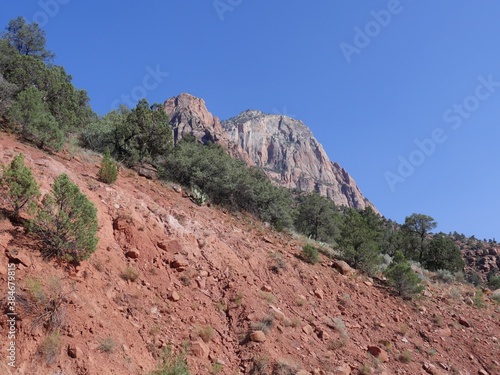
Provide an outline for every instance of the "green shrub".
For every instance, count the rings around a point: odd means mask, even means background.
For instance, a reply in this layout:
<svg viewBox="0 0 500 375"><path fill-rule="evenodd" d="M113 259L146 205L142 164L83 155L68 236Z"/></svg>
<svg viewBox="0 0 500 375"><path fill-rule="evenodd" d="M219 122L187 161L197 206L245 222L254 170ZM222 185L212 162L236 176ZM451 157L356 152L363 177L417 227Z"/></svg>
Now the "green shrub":
<svg viewBox="0 0 500 375"><path fill-rule="evenodd" d="M491 295L491 299L496 302L500 303L500 292L498 291L494 291Z"/></svg>
<svg viewBox="0 0 500 375"><path fill-rule="evenodd" d="M481 290L477 290L473 298L473 302L474 306L478 308L482 308L485 306L484 301L484 295L482 291Z"/></svg>
<svg viewBox="0 0 500 375"><path fill-rule="evenodd" d="M488 286L491 288L489 289L495 290L500 289L500 275L489 275L488 278Z"/></svg>
<svg viewBox="0 0 500 375"><path fill-rule="evenodd" d="M191 190L191 198L197 205L201 206L205 205L208 200L208 195L199 188L198 186L194 185Z"/></svg>
<svg viewBox="0 0 500 375"><path fill-rule="evenodd" d="M18 154L11 162L8 167L4 168L3 173L0 179L0 187L5 191L4 196L13 212L13 215L17 217L22 209L26 207L36 198L40 195L39 188L29 168L24 163L24 154Z"/></svg>
<svg viewBox="0 0 500 375"><path fill-rule="evenodd" d="M440 269L438 270L437 270L435 275L435 279L444 283L450 283L454 281L455 281L455 277L451 272L447 270Z"/></svg>
<svg viewBox="0 0 500 375"><path fill-rule="evenodd" d="M314 247L308 244L306 244L303 248L301 252L301 258L308 263L312 264L316 264L319 260L319 255L318 250Z"/></svg>
<svg viewBox="0 0 500 375"><path fill-rule="evenodd" d="M66 174L62 174L55 179L51 194L46 194L42 201L42 207L38 209L35 217L30 224L30 230L41 239L44 245L42 253L46 258L55 258L65 261L77 263L88 258L95 251L98 240L96 234L98 229L97 212L96 208L71 180Z"/></svg>
<svg viewBox="0 0 500 375"><path fill-rule="evenodd" d="M149 373L148 375L191 375L187 365L185 353L183 352L176 356L172 352L171 347L165 347L163 355L160 364L157 369Z"/></svg>
<svg viewBox="0 0 500 375"><path fill-rule="evenodd" d="M97 176L99 180L107 184L112 184L117 180L118 174L118 170L116 162L111 158L110 153L108 148L103 157L99 171Z"/></svg>
<svg viewBox="0 0 500 375"><path fill-rule="evenodd" d="M384 271L390 285L395 288L398 293L404 298L410 298L414 295L423 292L424 287L421 283L419 278L416 273L412 270L411 265L406 260L401 252L398 251L395 255L392 264Z"/></svg>
<svg viewBox="0 0 500 375"><path fill-rule="evenodd" d="M470 273L468 273L466 278L468 282L475 286L479 286L483 284L483 281L480 275L477 273L473 271L470 271Z"/></svg>

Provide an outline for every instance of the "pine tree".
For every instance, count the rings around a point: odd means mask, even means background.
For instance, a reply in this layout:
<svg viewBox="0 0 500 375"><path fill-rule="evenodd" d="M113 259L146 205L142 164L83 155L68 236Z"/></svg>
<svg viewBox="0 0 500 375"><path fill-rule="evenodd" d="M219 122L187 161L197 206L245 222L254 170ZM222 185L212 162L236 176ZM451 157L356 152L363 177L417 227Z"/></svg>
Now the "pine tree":
<svg viewBox="0 0 500 375"><path fill-rule="evenodd" d="M5 192L4 196L12 210L13 216L18 217L21 210L29 205L34 199L40 195L39 188L33 176L29 167L25 166L23 153L14 157L8 168L4 168L3 174L0 180L0 185Z"/></svg>
<svg viewBox="0 0 500 375"><path fill-rule="evenodd" d="M44 244L43 255L47 258L57 258L64 261L77 263L88 258L95 251L98 241L96 234L98 229L97 212L96 208L71 180L65 173L55 179L51 193L45 195L42 201L42 206L38 211L34 219L30 224L31 231L37 235Z"/></svg>

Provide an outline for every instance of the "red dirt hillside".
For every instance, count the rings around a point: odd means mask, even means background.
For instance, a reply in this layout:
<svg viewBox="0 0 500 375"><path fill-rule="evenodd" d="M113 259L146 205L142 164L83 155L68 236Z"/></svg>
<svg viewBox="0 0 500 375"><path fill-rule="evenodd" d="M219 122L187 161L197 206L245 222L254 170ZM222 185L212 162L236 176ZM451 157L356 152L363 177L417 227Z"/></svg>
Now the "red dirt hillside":
<svg viewBox="0 0 500 375"><path fill-rule="evenodd" d="M147 374L157 368L163 348L169 345L175 354L185 350L191 374L489 374L500 375L500 306L485 293L484 298L470 286L459 284L439 284L429 279L424 297L407 302L394 295L377 279L370 279L354 271L333 266L336 261L321 255L319 264L309 265L298 257L306 240L292 234L275 232L249 215L228 213L216 207L197 206L175 185L139 177L135 172L122 168L116 184L109 186L96 180L101 156L85 151L49 155L0 132L0 162L7 165L17 153L23 153L44 193L48 192L55 177L65 172L98 208L99 244L91 258L74 269L41 258L37 242L20 226L2 217L0 221L0 297L6 306L8 261L16 264L17 299L16 368L9 367L7 356L9 327L6 314L1 321L2 352L0 374L52 375ZM59 292L61 328L51 347L44 324L34 324L44 298L35 298L40 290Z"/></svg>

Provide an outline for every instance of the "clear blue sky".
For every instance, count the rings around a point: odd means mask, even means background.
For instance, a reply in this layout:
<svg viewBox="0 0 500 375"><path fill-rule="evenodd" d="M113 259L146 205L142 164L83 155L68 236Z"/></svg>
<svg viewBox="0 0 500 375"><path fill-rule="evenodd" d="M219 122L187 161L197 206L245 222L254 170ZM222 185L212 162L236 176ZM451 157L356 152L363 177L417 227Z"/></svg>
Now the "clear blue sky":
<svg viewBox="0 0 500 375"><path fill-rule="evenodd" d="M500 83L500 44L500 2L492 0L478 2L458 0L426 1L316 1L223 0L191 1L184 0L110 1L43 0L39 1L3 1L0 7L0 25L5 26L11 18L21 15L30 21L38 20L47 32L48 47L57 54L56 63L65 67L78 87L87 90L96 111L103 115L125 95L138 96L144 93L150 102L161 102L184 91L204 98L210 111L225 120L247 109L259 109L268 113L285 112L305 122L324 146L330 158L340 163L355 179L364 193L386 217L402 222L412 212L429 214L439 222L439 229L500 240L499 158L500 120ZM433 138L425 143L425 155L414 142Z"/></svg>

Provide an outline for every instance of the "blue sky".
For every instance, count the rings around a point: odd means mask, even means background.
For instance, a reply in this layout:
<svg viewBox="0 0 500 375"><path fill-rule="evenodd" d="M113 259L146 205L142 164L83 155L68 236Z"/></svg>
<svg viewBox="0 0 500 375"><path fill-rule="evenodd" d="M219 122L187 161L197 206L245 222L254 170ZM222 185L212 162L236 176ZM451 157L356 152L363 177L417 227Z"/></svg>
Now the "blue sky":
<svg viewBox="0 0 500 375"><path fill-rule="evenodd" d="M500 218L498 141L500 134L500 3L490 0L478 2L459 0L425 1L405 0L308 2L304 0L271 1L267 0L185 0L109 1L41 0L37 1L4 1L0 6L0 26L19 15L42 24L47 33L49 48L57 54L56 64L64 66L78 87L88 91L94 109L102 115L119 102L145 96L151 102L161 102L184 91L204 98L210 111L222 119L234 116L246 109L259 109L265 112L290 114L306 123L324 146L330 158L340 163L355 179L363 192L385 216L400 222L413 211L434 216L442 231L456 231L482 238L500 238Z"/></svg>

